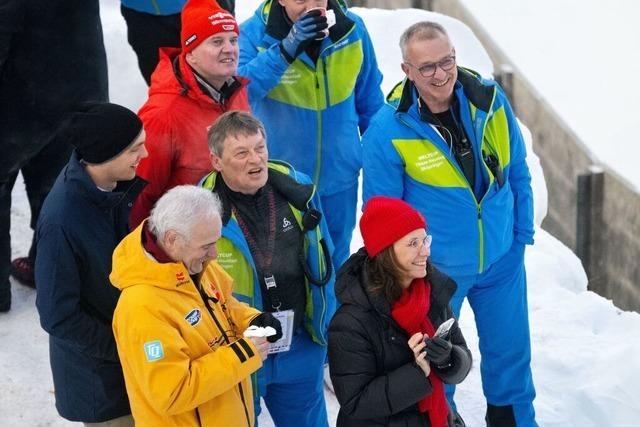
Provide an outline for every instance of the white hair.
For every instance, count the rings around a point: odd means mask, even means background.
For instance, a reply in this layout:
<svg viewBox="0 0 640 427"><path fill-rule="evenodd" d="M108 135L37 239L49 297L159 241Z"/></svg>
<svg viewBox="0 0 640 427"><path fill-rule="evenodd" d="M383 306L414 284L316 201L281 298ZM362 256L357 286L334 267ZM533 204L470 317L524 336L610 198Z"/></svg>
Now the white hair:
<svg viewBox="0 0 640 427"><path fill-rule="evenodd" d="M219 197L209 190L191 185L182 185L173 188L163 195L156 203L150 215L148 222L150 230L159 240L163 239L167 231L173 230L189 241L194 227L202 221L210 222L221 218L221 203Z"/></svg>

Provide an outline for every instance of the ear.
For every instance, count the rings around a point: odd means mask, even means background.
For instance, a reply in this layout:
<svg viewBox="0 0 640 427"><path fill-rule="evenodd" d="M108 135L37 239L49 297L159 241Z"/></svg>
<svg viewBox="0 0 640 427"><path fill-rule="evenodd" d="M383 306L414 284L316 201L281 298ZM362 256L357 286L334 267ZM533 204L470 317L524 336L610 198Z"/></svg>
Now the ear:
<svg viewBox="0 0 640 427"><path fill-rule="evenodd" d="M410 67L403 62L401 64L401 68L404 73L409 80L413 80L410 77L409 70L410 72Z"/></svg>
<svg viewBox="0 0 640 427"><path fill-rule="evenodd" d="M162 242L164 247L170 256L174 252L176 245L180 236L175 230L169 229L164 235Z"/></svg>
<svg viewBox="0 0 640 427"><path fill-rule="evenodd" d="M221 158L212 152L210 152L210 158L213 169L217 172L221 172L222 170L222 162Z"/></svg>
<svg viewBox="0 0 640 427"><path fill-rule="evenodd" d="M192 52L188 52L185 56L185 59L187 63L191 66L192 66L197 62Z"/></svg>
<svg viewBox="0 0 640 427"><path fill-rule="evenodd" d="M285 5L283 0L278 0L278 3L282 6L284 7Z"/></svg>

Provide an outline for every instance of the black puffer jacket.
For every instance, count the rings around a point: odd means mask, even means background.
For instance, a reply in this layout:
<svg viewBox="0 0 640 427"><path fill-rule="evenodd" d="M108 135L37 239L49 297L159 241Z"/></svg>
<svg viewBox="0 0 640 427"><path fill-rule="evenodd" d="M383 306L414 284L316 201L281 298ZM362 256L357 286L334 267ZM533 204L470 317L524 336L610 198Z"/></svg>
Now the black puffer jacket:
<svg viewBox="0 0 640 427"><path fill-rule="evenodd" d="M428 415L419 413L417 403L432 391L431 384L414 360L413 354L407 343L409 336L391 317L391 306L383 296L372 295L366 288L366 252L362 249L357 253L351 256L340 271L335 287L337 297L341 305L331 322L329 330L329 364L331 377L337 398L341 406L337 422L337 427L382 426L430 426ZM449 302L456 288L455 282L441 272L434 270L426 277L432 285L429 318L435 328L452 316ZM435 370L444 383L458 384L467 376L471 366L471 355L456 321L451 329L450 338L453 345L453 365L445 370Z"/></svg>

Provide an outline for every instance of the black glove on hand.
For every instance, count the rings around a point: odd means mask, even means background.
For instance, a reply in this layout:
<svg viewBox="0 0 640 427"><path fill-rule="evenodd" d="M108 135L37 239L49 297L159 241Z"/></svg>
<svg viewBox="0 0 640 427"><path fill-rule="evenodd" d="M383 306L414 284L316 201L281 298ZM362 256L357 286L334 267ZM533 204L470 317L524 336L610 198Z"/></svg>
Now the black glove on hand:
<svg viewBox="0 0 640 427"><path fill-rule="evenodd" d="M449 361L451 356L452 344L445 339L438 337L425 340L425 344L426 358L437 366L441 366L446 365Z"/></svg>
<svg viewBox="0 0 640 427"><path fill-rule="evenodd" d="M287 54L292 58L296 58L306 47L310 43L314 40L326 36L322 31L328 28L327 17L323 16L321 10L315 9L304 14L293 24L289 33L282 41L282 47Z"/></svg>
<svg viewBox="0 0 640 427"><path fill-rule="evenodd" d="M266 338L268 342L273 343L280 339L283 335L282 328L279 320L275 318L272 314L268 312L264 312L253 319L249 324L260 327L265 327L269 326L274 328L276 330L276 334Z"/></svg>

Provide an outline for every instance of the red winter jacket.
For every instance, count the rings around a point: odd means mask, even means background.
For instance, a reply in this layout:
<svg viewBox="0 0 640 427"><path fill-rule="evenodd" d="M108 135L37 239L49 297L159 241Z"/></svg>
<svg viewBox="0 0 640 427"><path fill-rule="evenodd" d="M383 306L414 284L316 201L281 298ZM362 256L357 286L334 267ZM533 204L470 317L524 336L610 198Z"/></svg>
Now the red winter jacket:
<svg viewBox="0 0 640 427"><path fill-rule="evenodd" d="M143 105L138 114L143 122L146 133L146 147L150 155L141 161L136 173L148 182L134 204L130 217L131 226L135 227L147 217L156 201L168 190L178 185L195 184L212 169L207 142L207 128L224 112L232 110L250 111L246 88L247 80L238 78L242 85L224 104L220 104L202 92L191 69L186 63L178 48L161 49L159 64L153 74L147 102ZM178 70L174 70L174 60L177 56L179 58L176 63Z"/></svg>

